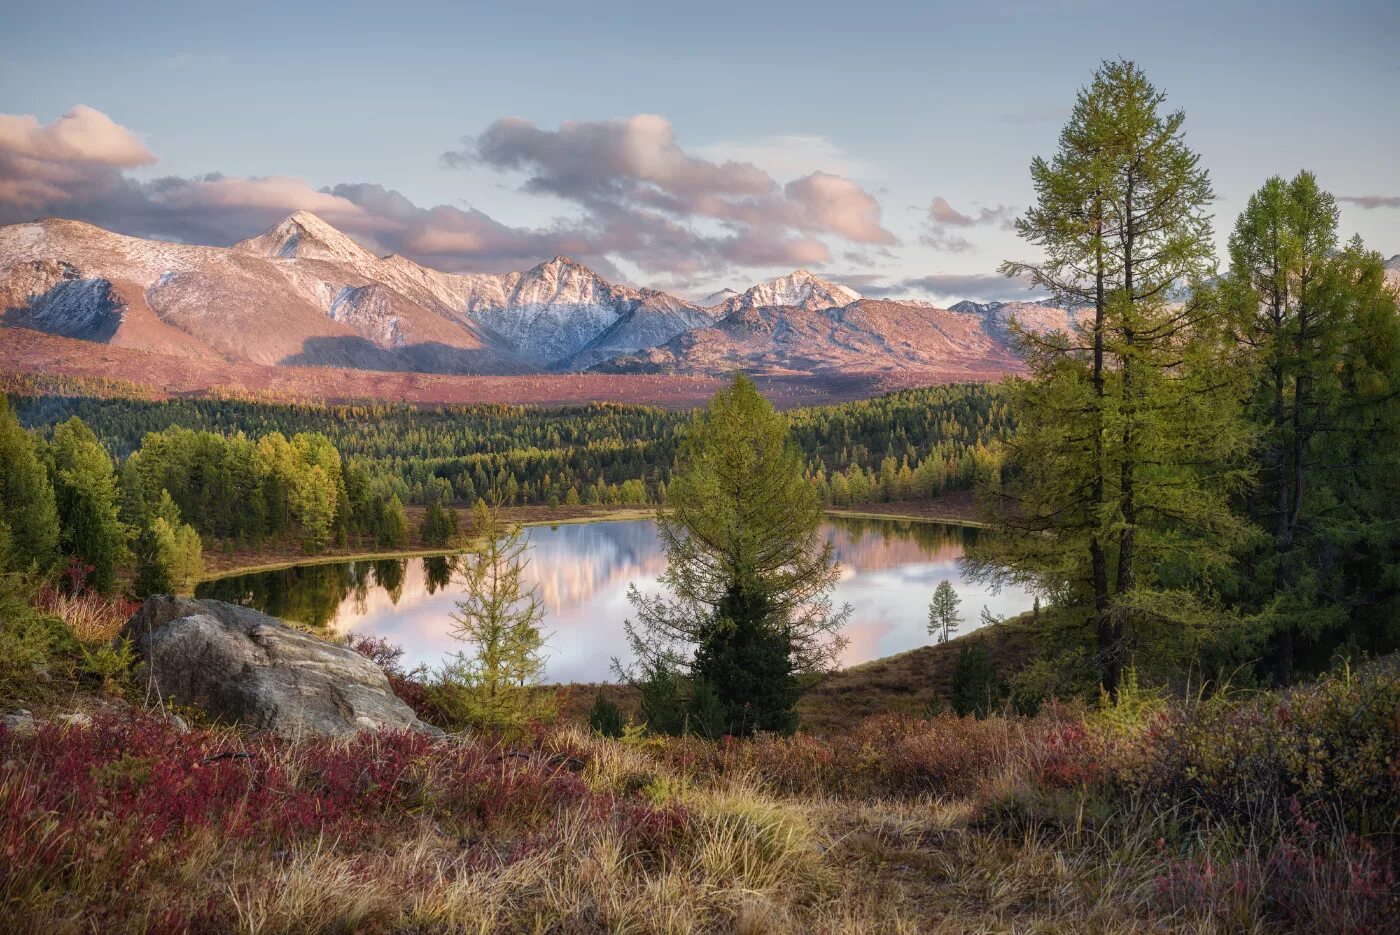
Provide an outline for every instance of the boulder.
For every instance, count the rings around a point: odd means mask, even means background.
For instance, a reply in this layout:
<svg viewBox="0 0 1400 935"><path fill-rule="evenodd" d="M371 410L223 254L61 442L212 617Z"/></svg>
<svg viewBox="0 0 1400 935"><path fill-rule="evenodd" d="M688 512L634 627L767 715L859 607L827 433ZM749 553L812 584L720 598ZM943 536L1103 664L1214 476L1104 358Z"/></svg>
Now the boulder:
<svg viewBox="0 0 1400 935"><path fill-rule="evenodd" d="M32 733L36 730L36 722L31 713L26 709L18 709L0 717L0 723L11 732L23 734Z"/></svg>
<svg viewBox="0 0 1400 935"><path fill-rule="evenodd" d="M410 708L392 692L385 674L375 663L349 648L322 639L251 609L218 601L156 595L149 598L123 628L141 662L141 674L161 700L202 708L212 719L291 736L344 735L367 730L412 730L441 733L418 719Z"/></svg>

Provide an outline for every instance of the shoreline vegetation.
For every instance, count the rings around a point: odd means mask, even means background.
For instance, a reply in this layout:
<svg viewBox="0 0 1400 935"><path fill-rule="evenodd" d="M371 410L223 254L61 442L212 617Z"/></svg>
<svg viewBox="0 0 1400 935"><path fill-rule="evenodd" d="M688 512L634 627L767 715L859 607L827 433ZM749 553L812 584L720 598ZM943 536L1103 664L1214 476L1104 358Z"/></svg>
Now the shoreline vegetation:
<svg viewBox="0 0 1400 935"><path fill-rule="evenodd" d="M257 548L229 552L213 549L204 553L204 574L196 584L241 575L276 571L294 567L358 561L417 558L452 554L462 547L426 547L416 544L398 550L354 547L331 548L314 555L298 551L294 542L282 545L265 543ZM861 509L829 508L823 514L836 518L890 520L981 528L983 524L974 519L975 507L970 492L956 492L928 501L912 501L881 504L863 504ZM656 517L656 507L525 506L501 510L502 519L528 527L649 519ZM412 534L415 539L425 508L409 506L405 508ZM465 516L468 505L458 503L451 506ZM272 561L254 561L270 554L277 556Z"/></svg>

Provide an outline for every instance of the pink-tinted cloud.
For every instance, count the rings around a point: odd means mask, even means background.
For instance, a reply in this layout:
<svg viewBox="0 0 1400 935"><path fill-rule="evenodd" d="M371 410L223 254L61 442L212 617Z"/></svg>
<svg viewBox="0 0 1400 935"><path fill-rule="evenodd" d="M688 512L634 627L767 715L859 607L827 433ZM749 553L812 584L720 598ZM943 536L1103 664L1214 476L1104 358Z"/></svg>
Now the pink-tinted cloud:
<svg viewBox="0 0 1400 935"><path fill-rule="evenodd" d="M80 104L47 126L41 124L35 116L0 114L0 152L10 157L54 163L76 163L127 168L153 164L157 159L130 130L114 122L99 110Z"/></svg>
<svg viewBox="0 0 1400 935"><path fill-rule="evenodd" d="M955 231L979 226L995 224L1005 227L1009 225L1013 210L1008 206L981 207L973 215L956 210L943 196L935 196L930 203L920 243L944 252L961 253L976 250L974 243Z"/></svg>
<svg viewBox="0 0 1400 935"><path fill-rule="evenodd" d="M523 190L556 196L583 209L582 225L601 241L647 270L681 273L739 265L821 264L830 259L830 249L822 238L835 238L860 244L886 246L898 241L882 224L879 202L849 179L826 172L813 172L782 185L768 173L749 162L709 160L686 153L677 143L671 123L653 114L595 122L567 121L556 130L543 129L517 116L496 121L462 149L444 154L443 163L455 167L484 166L500 171L524 173Z"/></svg>
<svg viewBox="0 0 1400 935"><path fill-rule="evenodd" d="M897 241L882 225L879 202L849 178L817 171L783 184L751 163L700 158L682 150L668 121L650 114L600 122L571 121L548 131L517 117L498 120L462 151L443 156L446 164L525 173L524 190L562 198L581 208L578 217L531 228L509 226L476 209L451 205L420 207L397 192L372 183L348 183L321 188L295 177L171 176L144 181L130 177L126 170L155 163L157 157L129 130L93 108L78 106L46 126L31 116L0 115L0 224L49 215L72 217L131 234L200 243L225 244L254 235L298 210L314 211L381 253L401 253L442 268L460 270L517 268L560 253L581 259L608 275L616 272L613 260L628 260L646 271L682 278L742 266L817 266L831 261L831 240L881 249Z"/></svg>

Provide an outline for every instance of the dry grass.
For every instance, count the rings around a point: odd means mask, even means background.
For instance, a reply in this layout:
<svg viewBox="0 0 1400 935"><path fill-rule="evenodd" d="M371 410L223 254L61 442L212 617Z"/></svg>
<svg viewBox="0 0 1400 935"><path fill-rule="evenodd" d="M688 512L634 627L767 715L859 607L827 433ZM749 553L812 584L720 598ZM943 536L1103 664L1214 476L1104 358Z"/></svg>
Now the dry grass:
<svg viewBox="0 0 1400 935"><path fill-rule="evenodd" d="M950 699L952 673L963 645L984 645L1003 679L1021 668L1033 654L1033 631L1025 619L1017 618L967 634L947 643L926 646L835 672L803 696L798 706L802 729L824 735L846 731L867 718L880 714L897 713L923 716L935 696L946 703Z"/></svg>

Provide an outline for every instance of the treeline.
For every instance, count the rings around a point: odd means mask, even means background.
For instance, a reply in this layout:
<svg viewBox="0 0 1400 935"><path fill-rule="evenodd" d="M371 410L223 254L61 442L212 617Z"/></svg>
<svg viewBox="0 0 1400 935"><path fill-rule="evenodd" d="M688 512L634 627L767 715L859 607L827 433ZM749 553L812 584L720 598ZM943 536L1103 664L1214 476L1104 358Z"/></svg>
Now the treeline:
<svg viewBox="0 0 1400 935"><path fill-rule="evenodd" d="M5 592L10 594L11 573L56 581L67 591L114 592L122 571L132 565L134 592L138 595L187 589L202 574L202 543L197 529L182 520L182 511L167 489L120 481L112 458L90 429L75 417L57 425L47 437L36 437L19 426L6 397L0 395L0 575L6 578Z"/></svg>
<svg viewBox="0 0 1400 935"><path fill-rule="evenodd" d="M605 404L559 409L504 405L454 406L270 404L236 400L188 399L161 401L54 396L16 397L15 406L24 425L46 434L65 419L80 418L123 466L135 460L147 491L164 487L188 515L199 514L201 532L218 538L254 541L301 527L316 546L339 536L361 534L390 539L402 505L486 500L503 504L647 504L664 500L678 442L692 415L647 407ZM894 393L877 399L791 412L793 436L805 454L808 475L825 501L839 505L919 498L968 487L999 462L999 444L1011 428L1002 389L983 385L950 385Z"/></svg>

